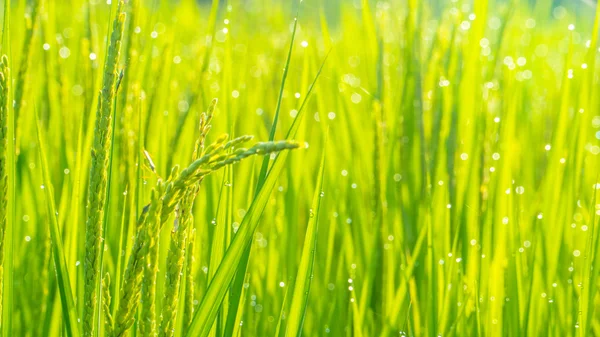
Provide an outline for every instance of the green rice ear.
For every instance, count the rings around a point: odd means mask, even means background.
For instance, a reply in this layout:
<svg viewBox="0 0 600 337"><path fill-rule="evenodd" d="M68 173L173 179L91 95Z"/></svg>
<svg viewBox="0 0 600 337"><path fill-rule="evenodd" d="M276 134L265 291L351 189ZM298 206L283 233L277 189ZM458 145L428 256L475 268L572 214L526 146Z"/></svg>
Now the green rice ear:
<svg viewBox="0 0 600 337"><path fill-rule="evenodd" d="M113 100L116 89L117 69L120 56L121 43L123 36L125 13L120 12L122 1L118 5L119 10L113 23L113 27L103 72L102 89L99 94L94 133L94 138L92 144L92 159L89 180L87 211L84 271L84 285L83 314L82 321L84 337L93 337L95 329L95 314L98 308L97 301L101 268L100 262L103 237L103 223L106 206L108 179L108 166L112 143L112 118Z"/></svg>
<svg viewBox="0 0 600 337"><path fill-rule="evenodd" d="M9 150L9 136L8 132L9 122L9 109L10 95L9 91L10 83L10 75L8 65L8 59L6 55L2 55L0 66L0 321L3 321L3 304L5 259L6 242L5 237L7 232L8 204L9 172L8 152Z"/></svg>

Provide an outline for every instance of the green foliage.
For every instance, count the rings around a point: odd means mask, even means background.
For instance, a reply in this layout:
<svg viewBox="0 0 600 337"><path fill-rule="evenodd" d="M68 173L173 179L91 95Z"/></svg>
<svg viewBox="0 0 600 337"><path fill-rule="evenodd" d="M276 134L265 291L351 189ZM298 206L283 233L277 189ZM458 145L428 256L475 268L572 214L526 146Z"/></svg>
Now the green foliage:
<svg viewBox="0 0 600 337"><path fill-rule="evenodd" d="M0 94L0 328L3 336L195 337L286 336L600 336L598 171L600 167L599 48L600 9L590 2L538 0L378 1L271 1L265 0L193 1L30 1L3 1Z"/></svg>

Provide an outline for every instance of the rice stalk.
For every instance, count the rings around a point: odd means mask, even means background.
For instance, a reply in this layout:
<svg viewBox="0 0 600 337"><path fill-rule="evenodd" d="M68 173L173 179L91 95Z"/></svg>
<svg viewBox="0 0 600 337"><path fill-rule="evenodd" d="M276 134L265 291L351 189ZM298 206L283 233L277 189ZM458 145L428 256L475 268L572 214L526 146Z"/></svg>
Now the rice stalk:
<svg viewBox="0 0 600 337"><path fill-rule="evenodd" d="M148 225L145 234L145 240L147 245L147 249L144 260L144 270L141 291L141 301L140 320L138 325L139 331L139 335L146 337L156 336L156 286L158 269L159 231L159 224L155 221Z"/></svg>
<svg viewBox="0 0 600 337"><path fill-rule="evenodd" d="M186 258L185 289L184 304L181 327L183 336L187 331L193 318L194 310L194 291L195 287L194 274L194 249L195 245L196 231L194 228L190 228L190 232L188 236L188 241L186 249Z"/></svg>
<svg viewBox="0 0 600 337"><path fill-rule="evenodd" d="M121 5L120 3L118 13L113 23L113 28L104 69L102 89L99 95L91 157L92 157L89 181L88 198L87 204L88 210L86 225L86 232L84 276L83 332L85 337L91 337L94 333L94 319L97 306L97 290L100 274L100 256L103 237L102 229L107 196L106 193L108 181L108 162L110 154L112 127L111 123L113 103L121 43L124 28L125 14L121 12Z"/></svg>
<svg viewBox="0 0 600 337"><path fill-rule="evenodd" d="M0 335L3 337L11 337L13 334L13 315L11 314L14 307L14 261L13 257L14 245L13 241L14 226L9 225L15 221L16 215L16 209L14 201L9 204L7 200L6 211L6 225L3 229L2 238L2 250L0 250L2 257L2 276L0 279L0 292L3 296L0 300ZM3 112L2 116L7 118L6 125L7 125L6 138L8 140L6 161L7 165L7 195L9 199L15 200L16 191L15 176L15 143L14 138L15 134L14 125L15 125L14 114L9 114L10 90L11 77L10 74L10 65L7 57L2 57L3 68L7 68L3 72L5 84L0 91L3 103L2 108ZM4 11L2 33L2 50L8 55L11 51L10 18L11 0L4 0L3 5Z"/></svg>
<svg viewBox="0 0 600 337"><path fill-rule="evenodd" d="M174 227L171 233L171 240L166 263L167 268L165 282L165 288L161 317L161 322L158 335L161 337L173 337L176 316L177 316L178 299L180 288L181 275L183 268L185 253L187 246L187 236L188 230L193 224L193 216L192 212L193 206L193 201L197 193L198 188L190 188L180 203L176 212Z"/></svg>
<svg viewBox="0 0 600 337"><path fill-rule="evenodd" d="M227 142L227 135L222 135L212 144L206 148L204 155L192 163L177 176L169 185L165 193L163 211L162 209L161 223L165 222L173 211L186 189L201 178L213 172L226 165L233 164L253 155L264 155L298 147L297 143L290 141L260 142L248 149L242 148L238 148L234 151L229 153L222 153L226 150L251 140L252 136L244 136L238 137Z"/></svg>
<svg viewBox="0 0 600 337"><path fill-rule="evenodd" d="M196 184L207 175L226 165L234 164L248 157L259 154L265 155L291 149L297 148L298 144L290 141L260 142L248 149L240 148L233 150L236 146L249 141L253 137L243 136L227 141L227 135L223 135L204 150L205 154L179 173L178 165L174 167L169 178L164 182L159 179L153 192L151 202L145 208L138 222L138 231L136 235L125 273L116 318L114 333L115 337L125 336L133 324L139 301L141 297L143 303L139 328L141 334L146 335L154 333L152 322L152 313L154 306L152 302L148 304L143 301L152 301L155 295L153 288L156 284L150 284L156 272L156 262L148 259L156 248L158 244L157 235L161 227L167 220L177 204L183 199L187 190ZM145 284L142 288L142 274L149 279L144 280ZM197 149L202 149L202 141L197 144ZM234 151L225 153L229 148Z"/></svg>
<svg viewBox="0 0 600 337"><path fill-rule="evenodd" d="M103 301L102 305L104 314L105 322L104 326L105 328L105 335L109 336L113 336L114 333L113 328L114 324L113 319L110 308L111 304L110 285L110 274L106 273L102 281L102 289Z"/></svg>
<svg viewBox="0 0 600 337"><path fill-rule="evenodd" d="M165 292L162 306L161 321L159 332L159 337L172 337L174 333L174 329L176 321L180 287L186 249L188 245L187 240L188 234L194 223L193 210L194 201L199 191L200 180L188 188L176 211L176 215L174 227L171 233L171 240L167 258L167 269L165 283ZM202 114L199 127L200 135L196 143L192 156L193 161L197 160L199 156L203 154L206 137L211 128L210 124L212 120L217 101L215 98L211 104L206 114ZM192 298L194 296L186 295Z"/></svg>
<svg viewBox="0 0 600 337"><path fill-rule="evenodd" d="M3 55L0 62L0 323L2 319L3 288L4 284L3 280L4 274L4 238L6 230L8 210L8 169L7 165L8 161L8 127L9 95L10 71L8 67L8 59L6 55Z"/></svg>
<svg viewBox="0 0 600 337"><path fill-rule="evenodd" d="M133 325L135 316L141 295L140 288L143 272L144 257L147 249L147 244L145 238L146 226L157 221L157 214L160 214L162 203L159 198L162 193L163 184L160 180L151 193L151 202L143 210L138 220L136 238L132 247L127 266L123 278L120 294L119 306L115 316L114 337L126 336L128 329Z"/></svg>

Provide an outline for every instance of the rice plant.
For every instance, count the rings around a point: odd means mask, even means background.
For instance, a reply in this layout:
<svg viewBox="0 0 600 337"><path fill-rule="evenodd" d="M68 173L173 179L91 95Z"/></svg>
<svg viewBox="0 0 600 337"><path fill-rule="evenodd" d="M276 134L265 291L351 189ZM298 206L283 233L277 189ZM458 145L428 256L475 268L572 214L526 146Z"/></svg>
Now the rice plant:
<svg viewBox="0 0 600 337"><path fill-rule="evenodd" d="M0 333L4 336L92 337L389 336L600 336L599 179L600 160L599 59L600 5L594 0L386 0L275 1L271 0L126 0L2 1L0 57Z"/></svg>

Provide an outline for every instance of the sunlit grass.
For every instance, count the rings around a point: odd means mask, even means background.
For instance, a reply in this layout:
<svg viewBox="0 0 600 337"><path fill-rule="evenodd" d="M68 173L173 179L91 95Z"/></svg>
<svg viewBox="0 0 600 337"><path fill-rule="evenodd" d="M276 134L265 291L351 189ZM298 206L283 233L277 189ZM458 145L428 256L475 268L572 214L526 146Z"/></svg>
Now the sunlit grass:
<svg viewBox="0 0 600 337"><path fill-rule="evenodd" d="M0 201L0 237L2 241L2 336L332 336L600 336L598 239L600 130L598 52L599 11L592 2L539 0L523 1L286 1L128 1L121 9L126 14L120 58L111 78L103 69L119 4L102 1L3 1L2 50L3 58L2 103L0 121L6 128L0 153ZM113 128L107 125L106 205L94 213L102 227L99 271L89 286L99 302L85 309L92 319L84 319L87 203L99 97L112 97L101 104ZM280 141L241 148L247 134L254 135L254 142ZM183 170L207 155L194 173ZM114 97L101 88L116 86ZM229 148L224 132L236 143Z"/></svg>

